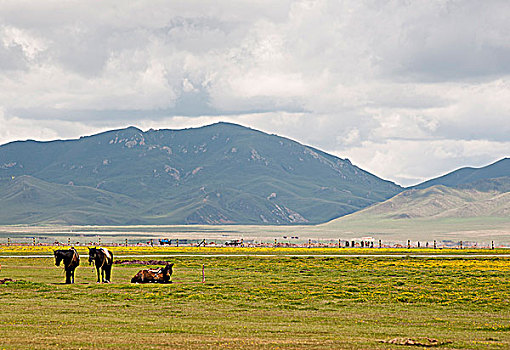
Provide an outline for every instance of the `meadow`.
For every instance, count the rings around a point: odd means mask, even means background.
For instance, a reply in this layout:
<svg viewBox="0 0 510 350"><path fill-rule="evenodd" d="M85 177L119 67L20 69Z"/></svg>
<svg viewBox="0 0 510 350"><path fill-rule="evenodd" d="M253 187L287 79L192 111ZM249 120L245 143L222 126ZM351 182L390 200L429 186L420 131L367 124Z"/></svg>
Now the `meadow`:
<svg viewBox="0 0 510 350"><path fill-rule="evenodd" d="M161 254L187 254L161 258L175 263L173 283L164 285L141 285L129 283L131 277L145 265L114 265L112 284L95 284L95 271L84 258L76 272L76 285L64 285L63 269L55 267L53 257L23 258L28 254L49 254L52 247L4 247L0 248L0 279L11 278L17 281L0 284L0 348L63 349L127 348L134 349L168 348L313 349L392 349L418 348L383 342L400 337L426 341L427 337L437 339L442 349L510 349L510 259L499 255L504 251L495 250L492 257L456 257L443 250L443 255L430 258L410 255L405 257L369 256L331 257L331 249L311 249L316 256L264 254L264 250L246 248L242 255L234 256L235 249L223 250L231 256L222 256L213 248L158 248ZM114 253L119 260L122 255L151 254L150 247L115 247ZM206 282L201 284L201 266L205 264ZM13 259L4 255L21 255Z"/></svg>

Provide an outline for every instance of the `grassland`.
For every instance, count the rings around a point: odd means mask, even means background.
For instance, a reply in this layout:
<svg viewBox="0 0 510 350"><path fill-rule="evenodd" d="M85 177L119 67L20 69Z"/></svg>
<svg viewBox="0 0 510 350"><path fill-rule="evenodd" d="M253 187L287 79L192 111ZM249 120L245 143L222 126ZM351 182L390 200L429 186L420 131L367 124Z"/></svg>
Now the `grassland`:
<svg viewBox="0 0 510 350"><path fill-rule="evenodd" d="M394 248L324 248L266 247L206 247L184 246L179 247L171 246L126 246L121 245L107 247L117 256L127 256L131 257L140 256L162 256L222 256L296 256L359 256L421 256L425 257L440 256L450 257L455 256L505 256L510 255L510 249L505 248L493 249L443 249L422 248L418 249ZM52 257L54 249L68 249L69 246L58 247L47 245L13 245L7 246L0 246L0 256L23 256ZM76 246L75 248L79 254L88 254L88 247Z"/></svg>
<svg viewBox="0 0 510 350"><path fill-rule="evenodd" d="M83 260L76 273L77 284L65 286L62 270L54 266L52 258L0 258L0 278L10 277L18 281L0 285L0 348L68 349L117 348L141 349L160 348L238 348L296 349L303 348L326 349L390 349L407 347L380 342L397 337L423 338L430 337L446 343L439 348L460 349L504 349L510 347L510 259L496 256L489 258L457 258L453 256L431 258L295 256L258 256L256 251L245 250L246 256L179 256L168 259L175 263L174 283L167 285L134 285L129 283L130 278L142 267L134 265L115 265L112 284L95 285L95 271ZM1 247L4 254L48 253L33 250L39 246L16 252L14 247ZM144 254L148 248L129 249L118 247L114 254L137 253ZM187 248L186 253L214 253L206 248ZM201 265L205 263L206 283L201 283Z"/></svg>

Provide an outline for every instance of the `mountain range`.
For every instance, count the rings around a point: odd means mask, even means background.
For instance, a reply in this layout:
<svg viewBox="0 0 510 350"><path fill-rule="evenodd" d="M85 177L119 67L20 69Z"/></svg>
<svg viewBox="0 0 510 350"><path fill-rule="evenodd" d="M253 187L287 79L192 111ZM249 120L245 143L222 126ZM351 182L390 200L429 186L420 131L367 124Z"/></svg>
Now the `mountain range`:
<svg viewBox="0 0 510 350"><path fill-rule="evenodd" d="M477 168L468 167L459 169L447 174L412 187L385 201L358 212L358 215L373 215L396 219L417 218L442 218L495 217L510 217L510 158L505 158L485 167Z"/></svg>
<svg viewBox="0 0 510 350"><path fill-rule="evenodd" d="M385 219L395 223L420 218L434 219L480 217L509 217L510 157L481 168L462 168L406 189L354 166L351 162L283 137L272 135L231 123L217 123L205 127L177 130L149 130L144 132L134 127L110 131L73 140L59 140L47 142L17 141L0 146L0 224L64 224L85 225L186 224L316 224L339 218L332 223L358 218L362 222Z"/></svg>
<svg viewBox="0 0 510 350"><path fill-rule="evenodd" d="M149 130L145 132L133 127L110 131L74 140L60 140L47 142L17 141L0 146L0 224L61 224L92 225L158 224L312 224L324 222L359 210L392 197L402 191L401 187L358 168L347 159L342 159L283 137L271 135L235 124L218 123L204 127L180 130Z"/></svg>
<svg viewBox="0 0 510 350"><path fill-rule="evenodd" d="M510 158L504 158L496 162L481 168L466 167L458 169L444 175L424 182L412 187L416 189L421 189L437 185L442 185L450 187L455 187L465 185L472 183L489 179L493 179L503 177L510 176Z"/></svg>
<svg viewBox="0 0 510 350"><path fill-rule="evenodd" d="M346 234L352 232L389 239L451 239L462 240L469 239L477 241L481 239L491 239L509 243L510 221L510 158L506 158L482 168L463 168L407 189L387 200L356 212L333 220L322 226L326 229Z"/></svg>

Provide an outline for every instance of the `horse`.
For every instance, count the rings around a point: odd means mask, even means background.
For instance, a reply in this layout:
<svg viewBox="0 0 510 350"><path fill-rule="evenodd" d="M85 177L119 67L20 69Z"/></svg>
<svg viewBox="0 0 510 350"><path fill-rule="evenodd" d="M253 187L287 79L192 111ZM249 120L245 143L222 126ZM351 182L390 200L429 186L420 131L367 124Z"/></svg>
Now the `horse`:
<svg viewBox="0 0 510 350"><path fill-rule="evenodd" d="M113 262L113 255L108 249L100 247L101 248L97 248L89 248L89 264L94 263L97 271L97 283L111 283L111 273Z"/></svg>
<svg viewBox="0 0 510 350"><path fill-rule="evenodd" d="M174 263L167 263L165 267L162 267L158 269L153 269L141 270L131 279L131 283L171 283L170 279L173 272L173 267Z"/></svg>
<svg viewBox="0 0 510 350"><path fill-rule="evenodd" d="M59 266L62 261L63 261L64 268L66 273L66 284L74 283L74 279L75 275L74 273L77 266L79 266L80 260L79 255L75 248L73 246L68 250L54 250L55 262L55 266Z"/></svg>

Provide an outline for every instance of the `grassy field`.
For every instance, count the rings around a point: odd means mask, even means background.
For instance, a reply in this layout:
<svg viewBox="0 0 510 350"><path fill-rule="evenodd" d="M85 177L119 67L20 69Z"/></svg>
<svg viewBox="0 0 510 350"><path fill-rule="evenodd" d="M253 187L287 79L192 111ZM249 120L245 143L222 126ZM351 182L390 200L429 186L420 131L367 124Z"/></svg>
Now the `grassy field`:
<svg viewBox="0 0 510 350"><path fill-rule="evenodd" d="M296 349L303 348L326 349L404 349L409 347L381 342L399 337L407 337L419 340L428 337L444 342L439 348L458 349L510 349L510 259L496 256L489 258L458 258L454 256L430 258L396 257L297 257L252 255L248 256L182 256L169 259L175 266L172 285L133 285L128 281L143 266L133 265L114 265L112 284L95 285L95 270L83 259L76 273L76 285L65 285L62 269L55 267L52 258L14 258L0 257L0 279L8 277L18 281L0 285L0 349L111 348L146 349L155 348L239 348ZM2 253L9 254L49 253L28 249L21 253L12 247L2 247ZM145 248L137 250L123 250L119 246L114 254L118 257L124 253L146 253ZM205 263L206 283L201 283L201 265ZM203 253L206 249L188 248L188 253ZM316 250L315 254L329 253L330 249ZM246 250L247 254L257 254L254 250Z"/></svg>
<svg viewBox="0 0 510 350"><path fill-rule="evenodd" d="M210 246L206 247L186 246L175 247L166 245L162 246L157 245L153 246L126 246L120 245L107 247L113 252L116 257L126 255L177 256L200 255L237 255L241 256L246 255L255 256L259 255L298 256L316 255L323 256L365 255L369 256L376 255L383 255L436 256L445 255L449 256L458 255L488 255L493 256L510 255L510 249L506 248L486 249L470 249L448 248L432 249L434 248L362 248L348 248L284 247L240 247ZM70 246L62 246L58 247L49 245L12 245L8 246L4 245L0 247L0 257L5 256L45 256L52 257L54 249L68 249ZM80 246L75 247L79 254L88 254L88 247Z"/></svg>

